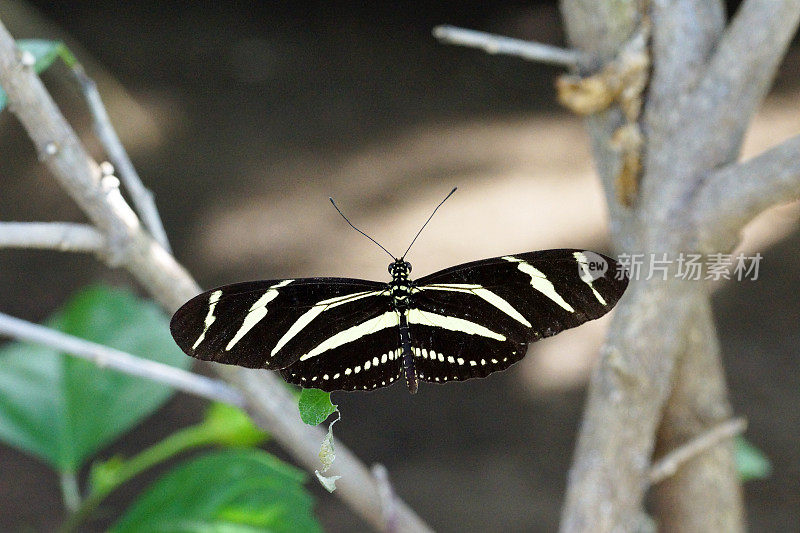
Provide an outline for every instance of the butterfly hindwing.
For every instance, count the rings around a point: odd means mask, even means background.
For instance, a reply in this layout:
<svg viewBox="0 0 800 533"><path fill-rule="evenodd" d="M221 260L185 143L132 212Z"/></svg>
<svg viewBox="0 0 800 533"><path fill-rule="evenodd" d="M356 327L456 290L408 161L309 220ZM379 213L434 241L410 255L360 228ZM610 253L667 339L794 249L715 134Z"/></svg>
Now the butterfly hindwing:
<svg viewBox="0 0 800 533"><path fill-rule="evenodd" d="M189 355L200 359L255 368L280 369L298 361L302 356L313 351L337 334L383 315L391 307L385 283L341 278L307 278L295 280L271 280L240 283L226 286L200 294L181 307L172 318L171 331L178 345Z"/></svg>
<svg viewBox="0 0 800 533"><path fill-rule="evenodd" d="M478 335L468 335L451 331L446 329L421 325L411 326L412 348L417 375L420 380L438 383L484 377L493 372L503 370L523 357L527 350L527 342L521 342L508 339L502 341Z"/></svg>
<svg viewBox="0 0 800 533"><path fill-rule="evenodd" d="M376 329L354 337L354 340L339 345L317 355L297 362L281 370L281 374L287 382L296 384L306 388L315 388L327 391L344 390L370 390L388 385L398 379L402 370L402 352L400 348L397 327L379 327L389 321L388 315L385 321L376 321Z"/></svg>
<svg viewBox="0 0 800 533"><path fill-rule="evenodd" d="M627 277L617 275L618 264L610 258L581 250L560 249L525 253L493 258L455 266L421 278L415 284L413 305L419 318L409 318L415 358L421 380L430 381L448 381L482 377L494 371L502 370L524 357L528 343L546 337L604 315L615 305L627 286ZM603 264L607 267L602 276L596 269Z"/></svg>

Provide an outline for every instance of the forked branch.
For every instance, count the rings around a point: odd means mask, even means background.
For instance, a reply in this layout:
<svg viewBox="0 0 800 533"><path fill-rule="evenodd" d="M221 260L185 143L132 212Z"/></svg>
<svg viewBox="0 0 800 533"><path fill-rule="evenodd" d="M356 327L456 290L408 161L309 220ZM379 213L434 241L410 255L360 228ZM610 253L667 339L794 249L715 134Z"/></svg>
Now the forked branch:
<svg viewBox="0 0 800 533"><path fill-rule="evenodd" d="M104 106L95 82L85 72L81 64L76 64L71 68L80 86L94 121L94 129L117 173L131 197L139 215L156 241L166 250L171 252L170 245L154 200L153 194L143 184L138 174L120 140Z"/></svg>
<svg viewBox="0 0 800 533"><path fill-rule="evenodd" d="M92 159L30 66L23 64L12 37L0 22L0 85L6 90L10 109L20 121L32 140L42 160L103 236L107 245L106 259L127 269L170 313L201 290L189 274L168 251L144 231L138 218L114 187L106 186L98 164ZM257 423L272 435L302 464L311 470L318 466L318 446L324 435L319 428L307 426L300 421L295 398L280 379L268 372L214 365L214 370L239 389L247 401L247 409ZM337 461L333 473L343 476L335 493L377 530L384 526L382 508L375 479L366 466L341 444L337 448ZM430 530L409 507L399 500L394 500L398 531L426 531Z"/></svg>

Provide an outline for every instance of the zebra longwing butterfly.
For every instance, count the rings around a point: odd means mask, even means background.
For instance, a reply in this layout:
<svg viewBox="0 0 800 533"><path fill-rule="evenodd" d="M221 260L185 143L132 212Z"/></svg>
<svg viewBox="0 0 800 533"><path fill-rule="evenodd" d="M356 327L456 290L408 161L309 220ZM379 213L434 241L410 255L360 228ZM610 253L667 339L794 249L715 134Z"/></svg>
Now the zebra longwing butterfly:
<svg viewBox="0 0 800 533"><path fill-rule="evenodd" d="M256 281L228 285L200 294L186 303L172 316L171 333L184 352L199 359L254 368L278 369L286 381L304 387L326 390L370 390L389 385L403 374L410 393L417 392L418 380L439 383L482 377L505 369L524 357L530 343L605 315L620 299L629 281L618 263L604 255L576 249L555 249L515 254L462 264L411 281L411 265L402 257L389 264L390 283L344 278L315 278Z"/></svg>

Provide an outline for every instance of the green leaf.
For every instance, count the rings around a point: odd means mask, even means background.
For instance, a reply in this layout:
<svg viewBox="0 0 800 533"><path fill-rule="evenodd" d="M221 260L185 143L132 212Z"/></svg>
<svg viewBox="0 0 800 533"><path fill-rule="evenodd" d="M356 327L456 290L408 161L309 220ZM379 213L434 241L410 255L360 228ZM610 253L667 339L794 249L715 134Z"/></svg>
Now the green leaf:
<svg viewBox="0 0 800 533"><path fill-rule="evenodd" d="M89 477L88 484L90 493L94 494L98 493L106 495L119 485L126 480L125 473L128 464L124 457L119 455L115 455L104 461L97 461L92 463L89 472Z"/></svg>
<svg viewBox="0 0 800 533"><path fill-rule="evenodd" d="M207 410L205 418L202 422L193 426L182 428L128 459L116 455L105 461L94 461L90 470L89 482L90 494L103 496L121 484L144 471L187 451L198 447L215 445L224 446L252 447L262 443L268 435L255 425L244 411L238 408L219 403L212 403Z"/></svg>
<svg viewBox="0 0 800 533"><path fill-rule="evenodd" d="M312 499L303 486L305 474L259 449L236 449L208 453L179 465L151 485L132 505L110 531L117 533L148 531L179 532L242 532L246 531L295 532L316 532L321 530L312 513Z"/></svg>
<svg viewBox="0 0 800 533"><path fill-rule="evenodd" d="M153 412L167 400L173 391L163 384L101 368L91 362L67 356L50 349L21 343L11 343L0 349L0 440L40 458L59 470L74 472L92 455ZM138 298L128 291L96 286L84 290L71 299L62 311L45 323L70 334L160 362L186 368L192 362L175 345L169 332L167 316L154 304Z"/></svg>
<svg viewBox="0 0 800 533"><path fill-rule="evenodd" d="M235 407L214 403L207 409L205 419L200 423L177 431L128 459L118 456L113 457L105 461L97 461L92 464L89 474L89 491L77 512L71 516L65 529L71 531L93 514L107 496L122 484L151 468L187 451L198 447L212 445L235 446L254 446L264 441L267 435L255 426L245 412Z"/></svg>
<svg viewBox="0 0 800 533"><path fill-rule="evenodd" d="M314 426L318 425L324 421L337 410L337 406L332 404L330 397L330 393L315 389L303 389L299 399L298 406L301 418L304 423Z"/></svg>
<svg viewBox="0 0 800 533"><path fill-rule="evenodd" d="M772 472L772 467L770 462L766 455L757 448L751 444L744 438L740 436L735 439L735 453L737 470L740 478L743 481L763 479L767 478Z"/></svg>
<svg viewBox="0 0 800 533"><path fill-rule="evenodd" d="M216 445L222 446L249 447L255 446L265 441L268 435L255 425L244 411L235 407L219 403L212 403L207 410L205 418L200 424L180 429L130 458L115 456L105 461L97 461L92 464L89 477L90 494L104 495L131 478L156 465L194 448Z"/></svg>
<svg viewBox="0 0 800 533"><path fill-rule="evenodd" d="M208 434L208 440L209 444L246 447L255 446L266 440L267 434L256 425L245 411L236 407L220 403L212 403L207 410L204 422L200 425Z"/></svg>

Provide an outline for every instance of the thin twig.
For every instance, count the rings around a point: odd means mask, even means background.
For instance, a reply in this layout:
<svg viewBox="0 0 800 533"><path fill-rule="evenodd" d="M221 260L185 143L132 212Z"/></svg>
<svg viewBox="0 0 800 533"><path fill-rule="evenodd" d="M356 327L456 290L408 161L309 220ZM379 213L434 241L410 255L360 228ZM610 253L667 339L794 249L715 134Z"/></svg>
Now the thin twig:
<svg viewBox="0 0 800 533"><path fill-rule="evenodd" d="M93 118L95 132L105 149L110 160L114 166L119 177L125 186L143 222L157 242L166 250L171 252L170 245L154 200L152 192L144 186L126 151L113 127L94 80L87 75L81 65L76 63L72 68L73 74L78 81Z"/></svg>
<svg viewBox="0 0 800 533"><path fill-rule="evenodd" d="M141 377L166 384L184 392L208 399L243 407L246 403L243 395L238 391L224 382L154 361L135 356L125 352L69 335L53 329L0 313L0 335L43 345L95 363L99 366L113 369L127 374Z"/></svg>
<svg viewBox="0 0 800 533"><path fill-rule="evenodd" d="M680 466L722 442L744 432L747 426L746 420L742 418L735 418L722 423L666 454L652 465L648 476L651 486L673 476Z"/></svg>
<svg viewBox="0 0 800 533"><path fill-rule="evenodd" d="M440 25L433 29L433 36L444 43L481 49L490 54L498 54L515 56L526 60L556 65L572 69L576 69L585 62L583 54L577 50L560 48L556 46L506 37L484 32L447 25Z"/></svg>
<svg viewBox="0 0 800 533"><path fill-rule="evenodd" d="M84 224L53 222L44 223L26 222L0 222L0 248L16 248L49 249L74 252L100 252L104 249L105 243L102 235L92 226Z"/></svg>
<svg viewBox="0 0 800 533"><path fill-rule="evenodd" d="M59 474L61 491L62 495L62 500L67 511L71 513L75 512L81 506L81 497L79 485L76 472L63 470Z"/></svg>

